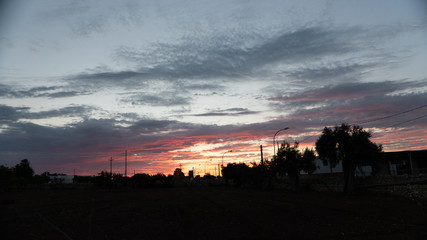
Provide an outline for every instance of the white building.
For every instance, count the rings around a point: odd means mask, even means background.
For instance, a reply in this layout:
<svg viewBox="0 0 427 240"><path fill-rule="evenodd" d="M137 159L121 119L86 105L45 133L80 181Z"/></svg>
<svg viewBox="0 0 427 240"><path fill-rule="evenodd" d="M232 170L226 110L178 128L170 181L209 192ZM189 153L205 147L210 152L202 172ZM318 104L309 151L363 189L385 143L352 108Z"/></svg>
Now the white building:
<svg viewBox="0 0 427 240"><path fill-rule="evenodd" d="M50 180L49 181L50 184L56 184L60 183L69 184L73 183L74 176L62 175L49 175Z"/></svg>
<svg viewBox="0 0 427 240"><path fill-rule="evenodd" d="M315 161L316 169L313 173L314 174L336 173L341 173L343 172L342 161L340 161L331 171L329 164L324 164L323 161L318 158L317 157ZM370 166L362 166L357 168L356 169L356 176L370 176L372 172L372 167Z"/></svg>

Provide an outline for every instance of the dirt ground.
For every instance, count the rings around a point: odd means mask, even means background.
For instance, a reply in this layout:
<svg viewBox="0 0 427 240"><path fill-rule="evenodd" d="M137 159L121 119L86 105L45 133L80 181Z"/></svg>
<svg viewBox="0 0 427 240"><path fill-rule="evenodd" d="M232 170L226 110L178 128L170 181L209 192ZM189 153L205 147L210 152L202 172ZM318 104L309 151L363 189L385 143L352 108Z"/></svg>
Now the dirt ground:
<svg viewBox="0 0 427 240"><path fill-rule="evenodd" d="M334 193L302 192L288 192L281 190L261 190L224 187L200 187L198 188L177 188L130 190L40 190L31 190L0 193L0 239L7 239L427 239L427 199L412 199L387 195L362 194L350 197Z"/></svg>

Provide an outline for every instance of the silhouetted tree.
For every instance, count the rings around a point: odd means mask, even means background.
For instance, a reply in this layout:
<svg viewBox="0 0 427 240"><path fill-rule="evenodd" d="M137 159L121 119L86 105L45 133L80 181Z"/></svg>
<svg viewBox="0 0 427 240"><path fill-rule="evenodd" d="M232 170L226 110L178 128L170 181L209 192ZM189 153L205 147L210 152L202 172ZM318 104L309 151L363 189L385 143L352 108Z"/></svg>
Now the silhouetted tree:
<svg viewBox="0 0 427 240"><path fill-rule="evenodd" d="M209 173L205 174L203 177L203 179L208 180L212 180L216 178L216 177L212 175Z"/></svg>
<svg viewBox="0 0 427 240"><path fill-rule="evenodd" d="M270 167L270 163L268 160L264 160L263 163L252 163L252 167L249 170L249 180L250 184L254 187L268 187L270 183L269 181L272 176L271 172L269 168Z"/></svg>
<svg viewBox="0 0 427 240"><path fill-rule="evenodd" d="M351 126L343 123L341 126L337 126L333 129L325 127L322 134L316 142L316 149L321 159L330 163L334 166L342 161L345 185L344 183L344 191L347 195L353 193L355 188L355 173L356 167L365 166L367 165L374 166L376 160L382 150L382 145L377 145L370 140L371 134L358 126Z"/></svg>
<svg viewBox="0 0 427 240"><path fill-rule="evenodd" d="M93 183L95 177L91 176L80 176L76 175L75 177L74 175L73 182L76 183L81 183L86 184Z"/></svg>
<svg viewBox="0 0 427 240"><path fill-rule="evenodd" d="M31 167L29 162L27 159L23 159L20 163L16 165L14 169L15 175L17 179L19 185L23 185L27 184L31 182L34 175L34 171Z"/></svg>
<svg viewBox="0 0 427 240"><path fill-rule="evenodd" d="M11 168L1 165L0 168L0 191L6 190L10 188L15 180L15 177L13 168Z"/></svg>
<svg viewBox="0 0 427 240"><path fill-rule="evenodd" d="M333 129L325 127L323 130L322 134L316 142L316 150L318 154L324 165L328 165L330 169L331 174L332 172L334 167L335 168L339 161L336 151L337 151L337 140Z"/></svg>
<svg viewBox="0 0 427 240"><path fill-rule="evenodd" d="M315 151L310 149L306 148L303 153L302 155L301 170L309 174L311 174L316 170L315 159L316 161Z"/></svg>
<svg viewBox="0 0 427 240"><path fill-rule="evenodd" d="M302 153L299 149L298 142L295 142L293 146L286 142L281 144L278 150L277 155L274 156L271 165L271 169L273 173L277 173L282 176L287 175L289 179L292 186L296 188L299 186L299 175L301 170L311 174L315 169L314 161L315 159L314 155L314 151L307 149Z"/></svg>
<svg viewBox="0 0 427 240"><path fill-rule="evenodd" d="M151 176L153 183L154 186L159 187L167 187L172 186L172 176L169 180L168 178L165 174L159 173L156 174L152 176Z"/></svg>
<svg viewBox="0 0 427 240"><path fill-rule="evenodd" d="M49 183L50 178L49 177L49 172L45 172L39 175L35 175L33 178L33 182L37 184L42 184Z"/></svg>
<svg viewBox="0 0 427 240"><path fill-rule="evenodd" d="M135 188L146 188L152 186L153 180L148 174L140 173L142 174L135 174L135 175L131 177L132 186Z"/></svg>
<svg viewBox="0 0 427 240"><path fill-rule="evenodd" d="M112 182L112 177L110 173L106 171L101 171L94 179L95 184L99 186L111 186Z"/></svg>
<svg viewBox="0 0 427 240"><path fill-rule="evenodd" d="M18 178L32 179L30 178L32 178L34 174L34 170L30 167L30 164L28 160L27 159L23 159L20 163L15 166L15 173Z"/></svg>
<svg viewBox="0 0 427 240"><path fill-rule="evenodd" d="M234 163L228 163L227 166L222 169L222 174L225 180L229 181L230 180L235 181L236 185L240 186L246 183L248 179L249 175L249 170L250 170L249 166L243 163L238 163L240 164Z"/></svg>
<svg viewBox="0 0 427 240"><path fill-rule="evenodd" d="M112 180L113 186L116 187L122 187L127 185L128 181L128 177L125 176L119 173L113 173Z"/></svg>

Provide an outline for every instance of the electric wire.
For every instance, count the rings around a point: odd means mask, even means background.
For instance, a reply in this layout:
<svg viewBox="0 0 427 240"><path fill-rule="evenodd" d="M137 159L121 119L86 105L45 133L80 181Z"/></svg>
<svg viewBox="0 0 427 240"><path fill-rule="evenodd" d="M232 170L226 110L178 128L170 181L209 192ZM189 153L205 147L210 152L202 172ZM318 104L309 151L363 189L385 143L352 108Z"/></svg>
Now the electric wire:
<svg viewBox="0 0 427 240"><path fill-rule="evenodd" d="M354 125L357 125L364 124L377 121L382 120L393 117L400 115L417 110L422 108L427 107L427 103L426 105L424 105L401 112L394 114L383 117L370 120L361 122L357 124Z"/></svg>
<svg viewBox="0 0 427 240"><path fill-rule="evenodd" d="M420 116L412 119L401 122L390 126L388 128L394 127L402 124L417 120L422 118L427 117L427 114Z"/></svg>
<svg viewBox="0 0 427 240"><path fill-rule="evenodd" d="M404 111L390 115L379 118L374 119L365 121L359 123L353 124L351 125L359 125L368 123L382 120L390 118L404 114L410 112L423 108L427 107L427 104L420 106ZM426 117L427 117L427 114L424 115L397 123L392 125L386 128L390 128L394 127L410 122ZM311 135L301 140L300 143L304 142L313 137L318 135Z"/></svg>

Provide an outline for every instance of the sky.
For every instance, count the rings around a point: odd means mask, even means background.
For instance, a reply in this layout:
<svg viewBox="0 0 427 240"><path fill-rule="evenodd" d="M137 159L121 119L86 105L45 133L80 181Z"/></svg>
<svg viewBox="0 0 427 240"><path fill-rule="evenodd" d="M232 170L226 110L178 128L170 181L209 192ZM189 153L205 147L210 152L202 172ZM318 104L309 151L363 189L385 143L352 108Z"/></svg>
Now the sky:
<svg viewBox="0 0 427 240"><path fill-rule="evenodd" d="M43 0L37 1L0 1L0 165L14 166L26 157L37 174L47 171L68 174L93 175L109 169L111 157L114 172L124 174L124 154L128 151L128 173L172 173L174 169L181 166L184 172L192 169L198 174L217 174L216 167L223 162L260 162L260 145L263 145L264 159L273 156L273 136L279 129L290 128L277 134L276 141L299 142L302 148L313 148L324 126L333 127L342 123L357 124L372 134L372 141L383 146L384 151L420 150L427 149L427 2L402 0L354 1L306 1L194 0L124 1L102 0L72 1Z"/></svg>

